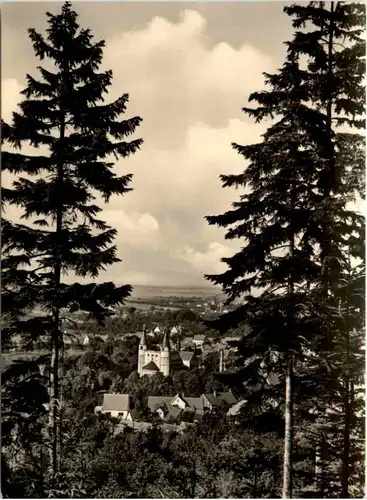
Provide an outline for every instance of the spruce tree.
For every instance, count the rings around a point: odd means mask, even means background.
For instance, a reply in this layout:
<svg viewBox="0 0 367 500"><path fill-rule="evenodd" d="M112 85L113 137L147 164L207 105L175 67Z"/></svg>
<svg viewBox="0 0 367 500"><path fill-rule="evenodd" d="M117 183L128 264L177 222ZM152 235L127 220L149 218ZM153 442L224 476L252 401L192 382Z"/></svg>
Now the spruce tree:
<svg viewBox="0 0 367 500"><path fill-rule="evenodd" d="M53 65L38 67L40 75L39 80L28 74L19 113L14 111L11 125L3 124L3 139L13 147L3 151L2 168L17 176L11 187L2 189L5 217L7 207L14 205L21 209L24 222L3 220L2 229L2 309L9 319L5 334L19 333L28 341L33 342L42 335L49 335L51 358L50 366L49 433L51 444L51 467L54 478L60 470L60 358L63 351L62 316L82 309L101 322L111 313L111 307L121 304L131 292L131 285L117 286L111 282L99 283L89 281L109 266L119 262L114 241L117 231L106 224L100 217L102 199L106 204L112 195L123 195L128 192L132 174L118 175L113 171L114 161L125 158L139 150L142 139L127 140L135 131L142 119L138 117L122 119L129 99L128 94L124 94L113 102L105 102L105 98L112 81L112 71L97 72L102 62L104 41L94 42L90 29L81 29L71 5L66 1L59 15L48 13L46 37L29 28L29 34L36 56L41 60L47 59ZM21 152L22 145L27 143L36 149L41 147L47 152L40 154L25 154ZM69 273L87 280L66 284L62 278ZM29 317L29 312L36 310L39 314Z"/></svg>
<svg viewBox="0 0 367 500"><path fill-rule="evenodd" d="M364 24L364 6L357 4L312 2L307 5L294 5L283 9L294 18L295 35L292 41L287 43L288 51L284 66L274 75L265 74L269 90L252 94L249 100L258 103L256 108L245 107L243 111L258 121L268 118L274 120L259 144L244 146L232 145L249 163L242 174L221 176L224 187L239 187L246 190L233 205L233 209L222 215L207 217L209 223L227 228L226 239L241 239L243 248L230 258L222 259L229 267L223 274L207 276L214 284L221 284L230 302L241 297L242 303L235 311L222 316L213 325L224 331L247 322L252 330L243 340L241 348L243 368L232 379L243 380L249 377L257 381L262 393L271 392L261 384L264 364L276 371L282 365L279 375L286 380L285 400L286 418L283 497L292 496L291 474L293 401L296 396L299 405L311 378L302 383L300 377L294 377L294 370L302 371L309 352L319 354L319 364L332 353L335 334L332 330L333 319L324 314L333 301L343 275L343 263L346 253L346 242L362 225L361 217L348 207L348 202L355 200L360 184L358 180L363 162L363 137L339 129L342 124L357 128L364 127L364 90L362 84L364 73L364 45L361 34ZM320 365L312 384L316 389L322 371ZM297 380L296 395L291 384Z"/></svg>

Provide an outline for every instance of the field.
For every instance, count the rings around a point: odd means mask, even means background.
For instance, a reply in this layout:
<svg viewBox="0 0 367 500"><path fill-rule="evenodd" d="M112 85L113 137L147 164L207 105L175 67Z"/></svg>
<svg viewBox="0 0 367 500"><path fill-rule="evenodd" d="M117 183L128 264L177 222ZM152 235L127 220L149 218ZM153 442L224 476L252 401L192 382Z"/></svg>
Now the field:
<svg viewBox="0 0 367 500"><path fill-rule="evenodd" d="M0 357L0 361L1 371L7 368L12 362L20 360L30 360L35 359L40 356L48 354L48 350L33 350L35 351L17 352L6 352L1 353ZM72 348L68 348L65 353L68 356L75 356L80 355L84 350L76 348Z"/></svg>
<svg viewBox="0 0 367 500"><path fill-rule="evenodd" d="M167 287L151 286L135 285L132 295L132 298L146 298L169 297L212 297L217 296L222 294L220 289L212 287Z"/></svg>

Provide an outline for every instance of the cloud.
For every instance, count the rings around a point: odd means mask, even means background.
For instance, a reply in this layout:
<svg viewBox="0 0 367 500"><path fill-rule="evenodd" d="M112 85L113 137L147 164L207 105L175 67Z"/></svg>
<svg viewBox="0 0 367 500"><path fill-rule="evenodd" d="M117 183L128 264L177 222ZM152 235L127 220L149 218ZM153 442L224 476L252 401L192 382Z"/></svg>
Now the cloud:
<svg viewBox="0 0 367 500"><path fill-rule="evenodd" d="M238 191L222 189L219 174L239 172L245 168L245 162L231 147L232 142L246 144L258 141L266 126L252 123L241 111L250 93L263 87L262 71L273 71L278 63L246 42L236 49L224 41L213 45L209 37L205 18L193 9L183 11L177 23L156 16L142 28L107 38L103 66L113 70L114 78L109 99L113 99L126 92L131 95L126 117L138 115L144 119L135 136L144 138L143 149L131 158L119 161L116 165L116 174L133 173L132 192L123 197L113 197L103 214L106 221L118 230L117 242L119 255L124 261L101 274L100 279L113 279L119 282L129 281L138 284L206 285L202 274L214 273L223 268L219 258L230 254L236 246L229 243L224 245L223 231L209 226L204 220L204 216L220 213L230 208L230 203L238 198ZM7 118L19 100L20 83L13 79L3 81L3 116ZM23 70L37 77L33 62Z"/></svg>
<svg viewBox="0 0 367 500"><path fill-rule="evenodd" d="M207 250L203 252L198 251L191 247L186 247L178 254L180 258L194 266L199 272L204 274L208 272L208 268L214 273L219 273L225 271L226 265L219 260L224 257L228 257L234 252L229 246L216 242L210 242L208 245Z"/></svg>
<svg viewBox="0 0 367 500"><path fill-rule="evenodd" d="M114 67L115 82L114 92L130 92L133 109L144 117L144 130L150 130L146 141L164 150L181 147L188 127L200 122L216 127L225 126L228 120L238 115L249 94L263 85L262 71L273 69L274 65L270 57L244 43L238 50L223 42L211 46L207 35L205 19L195 10L183 10L177 24L155 16L143 29L122 34L107 40L104 62L105 68Z"/></svg>
<svg viewBox="0 0 367 500"><path fill-rule="evenodd" d="M2 117L6 122L10 122L12 118L12 112L17 111L17 106L21 99L21 93L22 87L18 81L14 78L9 78L3 80L1 84L1 113Z"/></svg>

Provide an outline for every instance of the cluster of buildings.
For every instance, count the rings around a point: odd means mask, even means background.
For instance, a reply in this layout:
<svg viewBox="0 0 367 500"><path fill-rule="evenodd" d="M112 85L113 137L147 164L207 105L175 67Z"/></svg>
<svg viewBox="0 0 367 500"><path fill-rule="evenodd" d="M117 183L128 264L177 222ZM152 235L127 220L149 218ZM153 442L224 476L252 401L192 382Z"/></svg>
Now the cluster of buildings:
<svg viewBox="0 0 367 500"><path fill-rule="evenodd" d="M224 339L220 342L215 342L204 335L196 335L190 339L191 349L181 349L181 328L174 327L170 330L166 328L161 344L153 349L148 347L148 342L147 337L161 332L158 326L152 332L148 333L145 328L141 334L138 350L138 372L141 377L145 375L152 376L161 372L164 376L168 376L177 371L188 370L197 368L205 355L214 350L218 350L220 359L218 370L225 371L225 356L232 350L236 350L230 345L239 341L241 337L229 337ZM170 338L170 334L176 334L176 339L175 346L171 345Z"/></svg>
<svg viewBox="0 0 367 500"><path fill-rule="evenodd" d="M193 349L189 350L181 349L180 328L166 329L160 344L148 347L148 338L161 333L160 329L157 327L149 333L145 328L141 334L138 349L138 365L137 370L140 376L153 376L160 373L167 377L176 371L189 370L198 367L205 345L209 341L205 335L198 335L192 338ZM199 421L205 413L224 406L228 416L237 414L243 402L239 402L231 392L218 393L214 392L196 397L188 397L180 393L173 396L148 396L147 406L152 414L156 416L166 430L171 429L184 428ZM145 421L136 409L131 394L103 394L100 404L95 407L95 413L107 415L119 419L122 426L127 426L143 430L152 424ZM223 356L220 356L220 371L224 368ZM176 341L171 344L170 339L171 334L176 334Z"/></svg>
<svg viewBox="0 0 367 500"><path fill-rule="evenodd" d="M238 401L231 391L227 392L203 394L199 397L187 397L183 394L179 393L173 396L149 396L147 405L151 413L157 417L161 424L168 424L171 426L182 426L193 424L200 421L205 414L219 408L225 408L227 412L227 416L234 416L238 414L245 401ZM101 404L95 407L95 413L106 415L119 419L121 425L126 425L131 427L140 428L146 426L144 420L141 415L134 407L134 402L132 396L128 394L103 394Z"/></svg>

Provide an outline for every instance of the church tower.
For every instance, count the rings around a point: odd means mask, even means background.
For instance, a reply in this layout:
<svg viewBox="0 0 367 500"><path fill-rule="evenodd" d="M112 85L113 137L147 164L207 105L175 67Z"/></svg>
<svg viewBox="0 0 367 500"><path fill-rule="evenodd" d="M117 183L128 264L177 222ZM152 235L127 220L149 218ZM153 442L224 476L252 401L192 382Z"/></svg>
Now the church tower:
<svg viewBox="0 0 367 500"><path fill-rule="evenodd" d="M160 370L163 374L166 378L169 374L170 370L170 356L169 335L169 331L170 330L166 329L163 339L161 349L161 363Z"/></svg>
<svg viewBox="0 0 367 500"><path fill-rule="evenodd" d="M146 362L146 357L145 355L147 350L146 329L145 325L144 325L142 334L139 345L138 358L138 372L141 377L143 372L143 367L145 366Z"/></svg>

